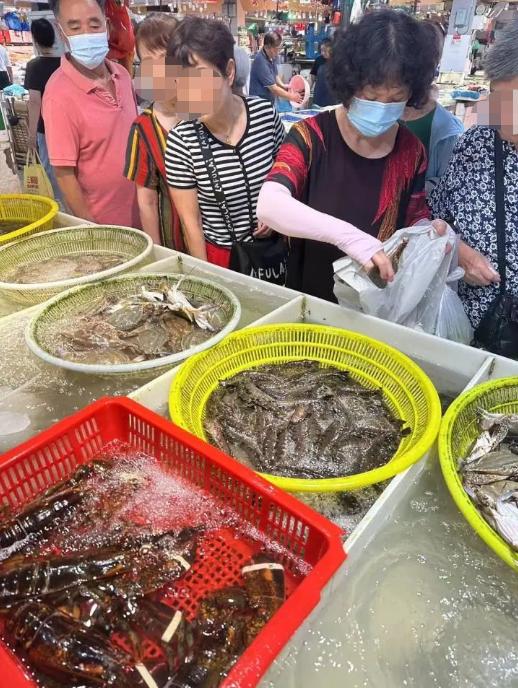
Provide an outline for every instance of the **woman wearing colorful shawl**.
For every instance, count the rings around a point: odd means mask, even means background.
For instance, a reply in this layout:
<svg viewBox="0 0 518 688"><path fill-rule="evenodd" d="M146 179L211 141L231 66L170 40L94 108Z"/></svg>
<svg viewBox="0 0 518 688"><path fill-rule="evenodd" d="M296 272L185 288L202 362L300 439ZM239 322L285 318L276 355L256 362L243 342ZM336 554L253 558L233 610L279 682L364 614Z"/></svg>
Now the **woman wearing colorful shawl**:
<svg viewBox="0 0 518 688"><path fill-rule="evenodd" d="M168 42L178 23L173 16L163 13L148 15L138 26L136 35L137 49L141 64L140 73L136 80L137 93L153 103L134 122L129 138L126 157L125 176L136 183L139 208L143 228L157 244L180 251L185 251L181 225L177 212L171 202L167 186L164 156L168 132L179 122L175 108L176 103L173 80L167 77L165 59Z"/></svg>
<svg viewBox="0 0 518 688"><path fill-rule="evenodd" d="M259 220L277 231L291 237L287 280L288 286L331 301L336 300L333 293L333 262L347 254L370 270L376 265L382 279L393 280L393 266L382 249L382 243L398 229L409 226L429 217L425 199L426 154L422 143L405 127L398 124L407 105L419 107L427 98L436 65L433 47L423 42L419 22L404 13L387 10L366 15L360 22L335 35L329 67L330 86L341 104L336 110L326 111L293 126L261 191L257 211Z"/></svg>

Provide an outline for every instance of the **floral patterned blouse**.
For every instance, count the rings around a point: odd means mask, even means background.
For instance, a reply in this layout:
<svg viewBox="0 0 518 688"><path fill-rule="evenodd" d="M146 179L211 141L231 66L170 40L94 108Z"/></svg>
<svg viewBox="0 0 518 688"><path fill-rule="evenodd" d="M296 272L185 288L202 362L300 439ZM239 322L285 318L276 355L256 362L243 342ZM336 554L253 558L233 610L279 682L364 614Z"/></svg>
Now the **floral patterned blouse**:
<svg viewBox="0 0 518 688"><path fill-rule="evenodd" d="M458 141L447 171L428 199L434 217L448 221L468 245L479 251L489 259L496 269L498 264L497 255L494 150L495 132L490 127L476 126L467 131ZM518 295L518 149L504 140L506 239L506 273L508 293ZM477 327L490 305L498 294L498 286L473 287L461 281L459 285L459 294L473 326Z"/></svg>

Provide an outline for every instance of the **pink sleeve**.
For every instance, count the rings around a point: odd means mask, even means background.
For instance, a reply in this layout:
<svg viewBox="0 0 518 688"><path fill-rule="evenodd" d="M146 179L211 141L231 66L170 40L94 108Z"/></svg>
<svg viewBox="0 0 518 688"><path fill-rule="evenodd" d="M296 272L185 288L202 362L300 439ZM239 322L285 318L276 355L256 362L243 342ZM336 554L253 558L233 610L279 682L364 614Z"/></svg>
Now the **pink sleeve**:
<svg viewBox="0 0 518 688"><path fill-rule="evenodd" d="M382 242L346 222L324 213L315 210L295 199L287 188L278 182L265 182L259 196L257 208L257 217L269 227L284 235L292 237L319 241L335 245L342 251L358 262L363 265L371 259L373 255L382 249Z"/></svg>
<svg viewBox="0 0 518 688"><path fill-rule="evenodd" d="M79 133L72 119L69 109L66 107L64 102L59 102L49 97L45 94L43 98L42 113L45 125L45 135L49 156L50 163L54 166L59 166L76 167L79 155Z"/></svg>

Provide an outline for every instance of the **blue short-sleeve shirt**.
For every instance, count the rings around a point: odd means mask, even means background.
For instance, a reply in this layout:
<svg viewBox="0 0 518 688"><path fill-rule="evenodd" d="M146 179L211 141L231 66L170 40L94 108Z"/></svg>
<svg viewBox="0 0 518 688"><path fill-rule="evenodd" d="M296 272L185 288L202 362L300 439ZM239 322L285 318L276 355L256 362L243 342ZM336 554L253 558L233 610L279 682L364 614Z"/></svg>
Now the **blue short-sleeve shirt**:
<svg viewBox="0 0 518 688"><path fill-rule="evenodd" d="M273 95L268 88L276 83L277 73L277 66L275 62L270 59L262 48L253 60L250 77L249 95L259 97L268 100L273 103L275 99Z"/></svg>

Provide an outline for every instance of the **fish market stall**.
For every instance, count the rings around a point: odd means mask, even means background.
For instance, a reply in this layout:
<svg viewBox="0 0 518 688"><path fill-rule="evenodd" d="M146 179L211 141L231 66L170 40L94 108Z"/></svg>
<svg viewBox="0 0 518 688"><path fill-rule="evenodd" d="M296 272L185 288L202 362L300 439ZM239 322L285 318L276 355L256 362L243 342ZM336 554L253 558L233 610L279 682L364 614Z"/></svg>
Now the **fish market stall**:
<svg viewBox="0 0 518 688"><path fill-rule="evenodd" d="M518 685L518 632L514 613L518 590L517 575L482 542L459 513L445 485L435 448L425 459L383 486L360 491L347 497L298 493L298 497L350 531L345 543L349 561L332 580L326 602L317 608L268 672L261 685L266 687L309 688L319 683L327 687L358 686L461 686L481 688ZM391 344L412 358L427 372L441 394L452 399L468 387L509 375L518 375L518 363L379 320L302 295L254 324L301 322L331 325L358 331ZM171 371L133 393L132 397L166 415L170 382L177 371Z"/></svg>
<svg viewBox="0 0 518 688"><path fill-rule="evenodd" d="M260 685L285 688L385 686L430 688L518 686L518 626L516 622L517 577L476 535L463 518L449 494L440 471L436 450L432 448L424 459L392 479L366 489L346 494L295 494L348 531L345 543L348 559L327 585L322 601L294 635L264 677ZM163 273L205 278L233 292L242 304L238 328L286 323L305 323L343 328L369 336L402 351L427 373L446 402L470 386L518 373L518 363L437 338L234 273L181 254L155 247L154 262L140 269L139 274ZM4 354L0 366L0 415L11 434L0 435L0 451L4 451L104 395L126 395L165 418L169 418L169 391L178 367L144 377L84 375L53 366L35 357L25 344L24 330L41 306L15 312L0 319L0 346Z"/></svg>
<svg viewBox="0 0 518 688"><path fill-rule="evenodd" d="M0 346L2 353L0 364L0 452L4 452L66 416L102 396L120 394L129 394L157 376L157 372L150 371L144 375L117 376L87 375L57 367L42 360L32 353L25 342L25 331L31 320L43 308L45 304L27 309L20 310L0 319ZM205 277L233 291L241 303L241 314L238 328L248 324L294 298L296 293L271 284L264 293L258 280L250 281L241 276L235 276L223 269L208 267L196 260L198 265L184 264L184 258L175 256L167 260L176 268L170 271L194 277ZM163 260L146 265L140 272L146 273L163 272ZM158 256L173 254L167 249L155 247Z"/></svg>

